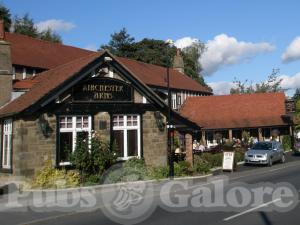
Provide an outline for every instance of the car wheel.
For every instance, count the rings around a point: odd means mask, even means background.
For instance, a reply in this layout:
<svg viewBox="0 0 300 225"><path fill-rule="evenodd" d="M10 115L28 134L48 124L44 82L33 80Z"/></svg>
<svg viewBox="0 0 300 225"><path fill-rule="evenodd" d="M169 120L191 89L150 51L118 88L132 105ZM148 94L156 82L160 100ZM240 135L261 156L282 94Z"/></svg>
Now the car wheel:
<svg viewBox="0 0 300 225"><path fill-rule="evenodd" d="M271 167L272 167L273 163L272 159L270 158L269 157L268 166Z"/></svg>
<svg viewBox="0 0 300 225"><path fill-rule="evenodd" d="M283 154L280 161L282 163L286 162L285 161L285 155Z"/></svg>

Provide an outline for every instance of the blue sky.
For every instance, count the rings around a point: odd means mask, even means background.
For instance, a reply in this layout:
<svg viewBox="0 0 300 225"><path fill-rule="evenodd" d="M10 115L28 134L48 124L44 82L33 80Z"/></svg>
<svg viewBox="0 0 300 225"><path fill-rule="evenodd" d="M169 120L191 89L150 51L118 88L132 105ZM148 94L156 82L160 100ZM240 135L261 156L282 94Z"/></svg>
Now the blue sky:
<svg viewBox="0 0 300 225"><path fill-rule="evenodd" d="M36 0L1 0L10 9L12 14L24 15L27 11L36 23L52 20L57 20L53 26L62 37L65 44L86 48L96 48L109 41L111 33L118 31L123 27L127 28L128 32L138 40L145 37L165 40L170 38L176 41L186 37L198 39L205 43L210 43L207 54L201 62L211 69L205 76L205 80L213 85L216 92L220 93L231 85L230 82L236 77L242 80L247 79L255 82L263 80L270 74L273 68L279 68L284 79L284 88L292 90L300 84L300 38L290 47L288 53L286 50L293 40L300 36L299 24L300 18L300 1L294 0L277 1L259 0L244 1L222 0L197 1L187 0L182 1L154 0L149 1L135 0L113 0L107 1L87 0L83 1L59 0L44 1ZM286 52L285 63L282 59L282 55ZM185 44L190 44L187 38Z"/></svg>

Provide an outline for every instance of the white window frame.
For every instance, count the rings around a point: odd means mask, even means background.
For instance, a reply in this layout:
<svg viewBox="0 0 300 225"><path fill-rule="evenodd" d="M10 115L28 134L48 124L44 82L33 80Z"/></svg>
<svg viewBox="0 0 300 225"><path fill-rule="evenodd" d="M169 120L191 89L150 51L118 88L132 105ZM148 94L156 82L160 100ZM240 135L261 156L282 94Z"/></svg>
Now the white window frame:
<svg viewBox="0 0 300 225"><path fill-rule="evenodd" d="M22 79L26 79L27 71L26 73L26 68L25 67L23 68Z"/></svg>
<svg viewBox="0 0 300 225"><path fill-rule="evenodd" d="M62 115L60 116L59 117L59 133L72 133L72 152L74 152L76 147L76 141L77 133L82 132L88 132L89 141L91 139L92 125L92 119L91 115ZM78 128L76 126L76 121L77 117L84 117L87 116L88 118L88 127L84 127ZM60 125L60 119L62 118L66 118L68 117L72 117L72 127L68 128L62 128ZM69 162L59 162L59 165L63 166L66 165L71 165L71 163ZM82 123L83 125L83 120ZM61 152L61 149L60 150Z"/></svg>
<svg viewBox="0 0 300 225"><path fill-rule="evenodd" d="M127 160L131 158L137 157L140 158L141 156L141 128L140 115L136 114L114 114L113 117L118 116L120 117L123 116L123 126L116 126L112 125L114 131L121 130L122 130L124 134L123 138L124 148L124 157L118 157L118 160ZM138 151L138 155L136 156L128 156L128 150L127 135L127 131L130 130L137 130ZM127 120L128 116L137 116L137 125L135 126L128 126L127 124Z"/></svg>
<svg viewBox="0 0 300 225"><path fill-rule="evenodd" d="M7 169L11 169L11 164L12 140L12 119L6 119L5 121L4 119L3 126L2 141L2 150L1 155L2 155L1 159L1 164L2 168ZM5 142L6 143L4 140L6 135L7 137L7 146L5 146ZM4 153L6 148L7 152L5 157ZM4 164L4 159L6 156L6 164Z"/></svg>
<svg viewBox="0 0 300 225"><path fill-rule="evenodd" d="M177 109L177 97L176 93L173 93L171 94L172 98L172 109Z"/></svg>

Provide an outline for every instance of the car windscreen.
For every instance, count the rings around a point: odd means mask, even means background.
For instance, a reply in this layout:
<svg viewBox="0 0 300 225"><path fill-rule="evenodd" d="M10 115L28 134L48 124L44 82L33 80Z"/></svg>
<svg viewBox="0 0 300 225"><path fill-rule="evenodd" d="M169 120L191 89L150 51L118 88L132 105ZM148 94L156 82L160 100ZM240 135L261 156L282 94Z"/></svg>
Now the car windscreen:
<svg viewBox="0 0 300 225"><path fill-rule="evenodd" d="M264 142L257 142L259 143L255 143L252 147L252 149L259 150L272 150L272 143Z"/></svg>

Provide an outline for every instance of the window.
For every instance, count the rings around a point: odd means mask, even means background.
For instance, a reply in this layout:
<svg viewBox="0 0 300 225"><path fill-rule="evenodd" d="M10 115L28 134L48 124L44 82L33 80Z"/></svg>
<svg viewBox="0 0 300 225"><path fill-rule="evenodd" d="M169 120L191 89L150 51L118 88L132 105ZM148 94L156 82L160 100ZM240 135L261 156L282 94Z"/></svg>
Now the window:
<svg viewBox="0 0 300 225"><path fill-rule="evenodd" d="M10 119L6 120L4 120L3 128L2 143L2 160L1 164L2 168L9 169L11 168L11 156L12 138L12 120Z"/></svg>
<svg viewBox="0 0 300 225"><path fill-rule="evenodd" d="M91 135L91 116L85 115L82 116L60 116L59 119L59 141L60 139L59 146L59 157L60 165L68 165L70 164L69 159L71 153L75 150L76 144L76 140L80 134L83 138L90 139Z"/></svg>
<svg viewBox="0 0 300 225"><path fill-rule="evenodd" d="M26 79L26 68L25 67L23 68L22 79Z"/></svg>
<svg viewBox="0 0 300 225"><path fill-rule="evenodd" d="M172 93L171 97L172 95L172 109L177 109L177 104L176 93Z"/></svg>
<svg viewBox="0 0 300 225"><path fill-rule="evenodd" d="M118 151L119 159L125 159L125 160L131 157L138 156L140 157L141 153L140 122L140 116L138 115L132 114L134 115L114 115L113 118L113 136L115 143L116 141Z"/></svg>

